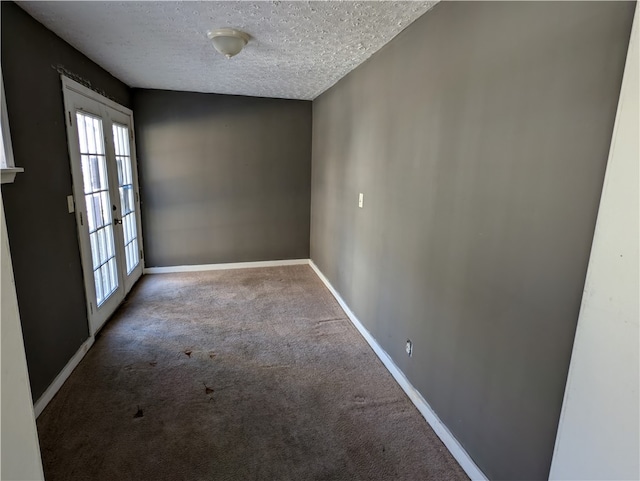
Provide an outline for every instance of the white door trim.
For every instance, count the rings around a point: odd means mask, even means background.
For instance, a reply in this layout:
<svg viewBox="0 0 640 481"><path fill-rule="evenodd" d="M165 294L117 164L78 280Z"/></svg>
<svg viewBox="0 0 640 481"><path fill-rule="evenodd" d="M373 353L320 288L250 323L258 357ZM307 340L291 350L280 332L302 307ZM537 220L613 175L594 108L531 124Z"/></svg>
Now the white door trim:
<svg viewBox="0 0 640 481"><path fill-rule="evenodd" d="M125 107L89 88L63 75L61 75L63 90L64 93L65 89L73 91L98 102L112 109L133 117L133 113L132 110Z"/></svg>
<svg viewBox="0 0 640 481"><path fill-rule="evenodd" d="M85 285L89 330L91 336L95 335L122 301L135 282L143 273L144 260L140 209L138 176L133 133L133 118L132 111L62 75L61 79L65 106L65 123L67 127L67 138L73 182L77 228L83 268L83 276ZM117 263L119 262L117 289L99 306L97 306L91 247L87 230L87 210L83 185L83 173L81 168L78 147L78 133L75 111L82 111L101 119L103 129L105 154L110 181L109 190L110 201L115 212L109 211L112 218L123 217L118 185L118 173L114 163L115 155L112 128L114 124L125 125L130 133L129 145L133 187L139 256L139 262L129 275L126 271L126 260L124 245L120 246L123 235L123 226L118 227L114 220L111 229L114 239Z"/></svg>
<svg viewBox="0 0 640 481"><path fill-rule="evenodd" d="M632 27L595 228L572 351L549 476L551 480L607 479L611 480L640 479L639 376L639 277L638 273L640 240L638 229L639 207L639 150L638 137L640 113L639 105L640 63L640 6L636 4Z"/></svg>

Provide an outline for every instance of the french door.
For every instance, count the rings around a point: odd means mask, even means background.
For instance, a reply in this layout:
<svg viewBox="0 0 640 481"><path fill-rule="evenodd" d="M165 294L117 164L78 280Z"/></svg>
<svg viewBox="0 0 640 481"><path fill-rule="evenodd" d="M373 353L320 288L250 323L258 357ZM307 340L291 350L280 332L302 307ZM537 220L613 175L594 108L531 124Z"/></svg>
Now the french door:
<svg viewBox="0 0 640 481"><path fill-rule="evenodd" d="M94 336L122 301L133 285L142 274L143 258L136 159L133 138L133 116L130 110L63 76L62 80L66 113L67 133L72 172L75 207L87 300L90 333Z"/></svg>

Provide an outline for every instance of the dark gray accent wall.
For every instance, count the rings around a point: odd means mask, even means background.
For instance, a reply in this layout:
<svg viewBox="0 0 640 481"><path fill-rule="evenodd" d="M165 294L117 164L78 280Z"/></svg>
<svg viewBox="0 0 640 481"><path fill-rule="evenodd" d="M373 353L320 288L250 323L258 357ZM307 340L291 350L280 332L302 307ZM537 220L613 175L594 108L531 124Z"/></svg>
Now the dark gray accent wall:
<svg viewBox="0 0 640 481"><path fill-rule="evenodd" d="M59 71L65 71L73 78L86 84L126 106L130 106L129 88L51 32L13 3L2 1L1 6L1 62L12 141L16 165L26 170L18 175L14 184L3 185L2 189L20 313L33 398L37 400L88 337L87 316L75 216L68 213L66 196L72 194L70 162L68 154L62 89Z"/></svg>
<svg viewBox="0 0 640 481"><path fill-rule="evenodd" d="M146 265L151 267L304 258L309 258L311 142L311 102L290 100L167 91L134 89L133 93Z"/></svg>
<svg viewBox="0 0 640 481"><path fill-rule="evenodd" d="M479 466L493 480L547 480L608 153L635 3L607 2L443 2L415 22L388 45L313 102L311 256L358 317L425 398ZM404 353L406 339L414 341L413 358ZM364 193L364 209L357 208L359 191Z"/></svg>

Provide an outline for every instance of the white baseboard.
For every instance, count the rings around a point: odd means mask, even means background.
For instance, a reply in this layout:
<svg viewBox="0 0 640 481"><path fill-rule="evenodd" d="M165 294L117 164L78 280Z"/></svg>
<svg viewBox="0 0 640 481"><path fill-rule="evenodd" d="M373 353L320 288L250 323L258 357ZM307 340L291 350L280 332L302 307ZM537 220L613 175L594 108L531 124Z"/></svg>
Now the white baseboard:
<svg viewBox="0 0 640 481"><path fill-rule="evenodd" d="M426 420L462 468L471 479L485 481L489 479L478 467L466 451L436 414L427 402L409 381L404 374L395 364L390 357L361 323L329 281L314 263L310 259L309 264L332 294L351 321L371 347L385 366Z"/></svg>
<svg viewBox="0 0 640 481"><path fill-rule="evenodd" d="M38 417L53 398L86 354L90 347L94 344L95 338L92 336L85 341L63 369L54 380L44 393L40 397L34 405L34 410L36 418Z"/></svg>
<svg viewBox="0 0 640 481"><path fill-rule="evenodd" d="M487 481L488 479L421 395L358 319L321 271L310 259L289 260L250 262L219 264L178 266L145 268L143 273L151 274L249 268L300 265L310 265L321 280L332 294L351 321L410 399L469 477L473 480ZM94 337L90 337L81 347L35 404L34 409L37 418L58 391L94 343Z"/></svg>
<svg viewBox="0 0 640 481"><path fill-rule="evenodd" d="M293 259L291 260L259 261L253 262L226 263L216 264L194 265L171 266L163 267L144 267L144 274L160 274L167 273L188 272L205 271L234 269L253 268L282 266L301 265L309 265L310 259Z"/></svg>

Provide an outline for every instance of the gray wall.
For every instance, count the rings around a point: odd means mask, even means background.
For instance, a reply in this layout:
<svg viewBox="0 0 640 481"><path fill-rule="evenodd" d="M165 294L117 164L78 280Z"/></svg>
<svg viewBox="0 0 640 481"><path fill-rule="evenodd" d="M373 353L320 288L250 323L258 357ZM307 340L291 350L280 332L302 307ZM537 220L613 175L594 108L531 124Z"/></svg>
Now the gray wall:
<svg viewBox="0 0 640 481"><path fill-rule="evenodd" d="M311 102L301 101L167 91L135 89L133 95L145 252L145 265L150 266L167 266L303 258L309 258L311 122Z"/></svg>
<svg viewBox="0 0 640 481"><path fill-rule="evenodd" d="M421 393L483 471L492 479L547 479L550 464L621 81L634 4L613 2L445 2L437 6L313 103L313 134L311 256L355 313ZM413 358L403 353L406 339L414 341ZM364 209L357 209L358 192L364 192Z"/></svg>
<svg viewBox="0 0 640 481"><path fill-rule="evenodd" d="M18 175L14 184L3 185L2 189L32 393L36 401L88 337L87 317L77 233L74 215L68 213L66 197L72 193L70 162L68 154L62 88L58 68L68 71L77 81L90 82L91 86L124 105L129 106L129 88L37 22L13 3L2 1L1 6L1 59L8 113L16 165L24 168L26 172Z"/></svg>

